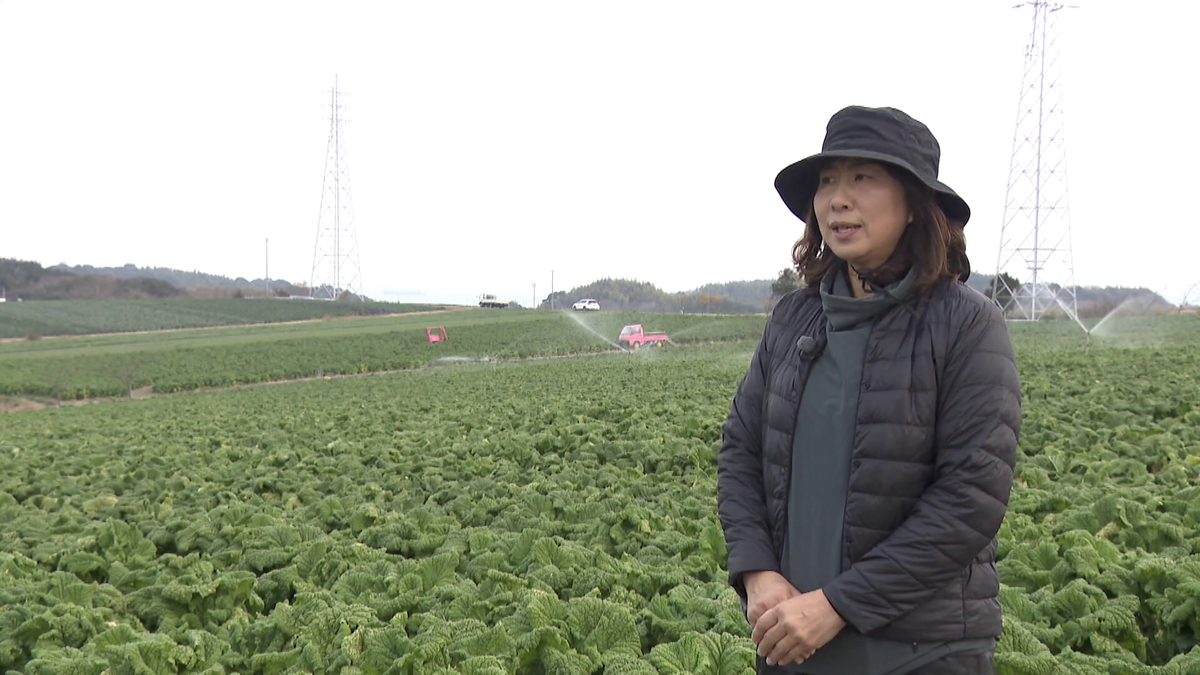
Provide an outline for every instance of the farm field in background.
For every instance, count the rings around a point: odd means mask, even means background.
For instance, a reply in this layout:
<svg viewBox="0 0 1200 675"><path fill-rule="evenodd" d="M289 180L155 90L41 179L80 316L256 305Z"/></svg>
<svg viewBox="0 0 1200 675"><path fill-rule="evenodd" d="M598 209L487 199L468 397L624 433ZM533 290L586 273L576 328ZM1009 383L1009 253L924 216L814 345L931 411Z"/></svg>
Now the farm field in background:
<svg viewBox="0 0 1200 675"><path fill-rule="evenodd" d="M162 330L310 320L325 317L380 315L439 309L440 305L376 302L353 303L282 299L178 298L155 300L60 300L0 303L0 338L24 338L30 335L51 336Z"/></svg>
<svg viewBox="0 0 1200 675"><path fill-rule="evenodd" d="M257 388L194 393L0 416L0 669L37 673L81 672L612 673L752 674L753 647L734 595L724 584L725 550L715 511L715 458L728 401L755 345L734 317L635 315L649 328L708 343L632 353L602 353L574 358L495 362ZM1200 670L1200 320L1187 316L1110 322L1090 337L1064 323L1012 324L1024 391L1024 423L1016 481L999 548L1005 628L996 661L998 674L1129 673L1187 675ZM441 350L477 327L480 353L507 345L507 330L544 324L543 334L565 341L570 316L462 312L445 320L452 342L421 347ZM134 335L143 344L80 341L95 354L185 351ZM67 358L5 351L0 363ZM413 316L400 335L422 340L425 321ZM249 339L204 348L233 351L273 341ZM617 328L633 319L599 314ZM381 327L359 339L396 334ZM312 324L333 332L339 322Z"/></svg>
<svg viewBox="0 0 1200 675"><path fill-rule="evenodd" d="M641 322L668 333L677 344L758 338L766 321L763 315L696 315L609 313L580 316L565 312L554 312L474 309L432 314L373 317L283 325L263 325L214 329L12 342L0 344L0 394L75 399L126 394L130 388L150 386L158 393L270 381L415 368L440 359L489 360L551 356L619 349L615 342L623 324ZM437 345L426 342L424 327L443 324L449 333L449 342Z"/></svg>

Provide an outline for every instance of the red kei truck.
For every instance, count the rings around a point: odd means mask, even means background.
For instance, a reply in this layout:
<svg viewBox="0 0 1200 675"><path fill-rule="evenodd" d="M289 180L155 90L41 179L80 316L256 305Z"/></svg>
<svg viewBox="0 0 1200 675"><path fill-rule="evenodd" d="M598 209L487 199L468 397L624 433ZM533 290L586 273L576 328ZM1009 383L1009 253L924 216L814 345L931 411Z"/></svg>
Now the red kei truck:
<svg viewBox="0 0 1200 675"><path fill-rule="evenodd" d="M646 333L641 324L626 325L619 334L618 343L626 343L634 349L640 349L644 344L648 344L652 346L660 347L669 342L668 336L664 333Z"/></svg>

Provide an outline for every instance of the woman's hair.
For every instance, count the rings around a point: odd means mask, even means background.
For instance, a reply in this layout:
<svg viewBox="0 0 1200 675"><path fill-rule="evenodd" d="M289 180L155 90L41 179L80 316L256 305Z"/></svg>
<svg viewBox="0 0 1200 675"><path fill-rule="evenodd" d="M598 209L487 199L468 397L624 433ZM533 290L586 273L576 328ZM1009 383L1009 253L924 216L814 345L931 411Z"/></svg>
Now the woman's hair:
<svg viewBox="0 0 1200 675"><path fill-rule="evenodd" d="M912 266L919 271L914 290L921 292L941 278L955 278L964 281L970 276L970 264L967 256L963 223L950 221L936 200L934 191L906 170L882 162L887 172L901 183L906 203L913 213L913 220L906 227L894 251L884 264L873 270L856 269L860 273L869 274L870 286L878 288L893 283L903 277ZM828 271L841 261L824 242L813 207L809 204L804 235L793 247L792 256L802 286L816 289Z"/></svg>

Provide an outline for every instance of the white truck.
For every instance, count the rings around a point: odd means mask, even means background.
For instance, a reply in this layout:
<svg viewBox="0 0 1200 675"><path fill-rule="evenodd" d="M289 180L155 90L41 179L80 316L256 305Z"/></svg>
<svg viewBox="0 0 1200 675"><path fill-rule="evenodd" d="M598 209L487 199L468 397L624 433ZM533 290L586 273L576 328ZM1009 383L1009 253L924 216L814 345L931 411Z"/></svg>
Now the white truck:
<svg viewBox="0 0 1200 675"><path fill-rule="evenodd" d="M511 304L511 302L507 300L500 300L496 295L484 293L479 296L479 306L485 308L508 308Z"/></svg>

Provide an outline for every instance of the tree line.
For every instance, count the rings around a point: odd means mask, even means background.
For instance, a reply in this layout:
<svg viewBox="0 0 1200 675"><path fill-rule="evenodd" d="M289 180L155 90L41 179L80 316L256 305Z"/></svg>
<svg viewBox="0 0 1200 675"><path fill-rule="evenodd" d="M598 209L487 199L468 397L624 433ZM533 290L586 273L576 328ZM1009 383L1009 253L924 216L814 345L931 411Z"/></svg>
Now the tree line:
<svg viewBox="0 0 1200 675"><path fill-rule="evenodd" d="M606 278L565 291L557 291L549 295L538 304L539 309L570 309L573 303L584 298L596 299L604 311L675 312L698 313L762 313L770 310L770 280L743 281L708 285L686 292L669 293L650 283L636 280Z"/></svg>

